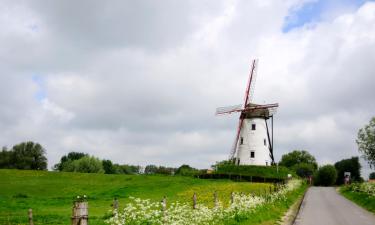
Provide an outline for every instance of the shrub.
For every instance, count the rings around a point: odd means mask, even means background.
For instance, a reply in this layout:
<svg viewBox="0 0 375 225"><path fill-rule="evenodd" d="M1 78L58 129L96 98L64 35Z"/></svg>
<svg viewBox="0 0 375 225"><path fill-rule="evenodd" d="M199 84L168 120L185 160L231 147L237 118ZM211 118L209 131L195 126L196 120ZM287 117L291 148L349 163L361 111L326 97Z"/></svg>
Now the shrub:
<svg viewBox="0 0 375 225"><path fill-rule="evenodd" d="M199 173L199 170L191 167L188 165L183 165L181 166L177 169L175 174L177 175L188 176L193 176Z"/></svg>
<svg viewBox="0 0 375 225"><path fill-rule="evenodd" d="M315 172L315 168L313 164L303 163L298 163L300 164L296 164L292 169L297 173L297 175L303 178L306 178L311 176Z"/></svg>
<svg viewBox="0 0 375 225"><path fill-rule="evenodd" d="M65 166L63 171L70 172L93 173L103 173L105 172L103 168L102 161L92 156L86 156L76 160L67 162Z"/></svg>
<svg viewBox="0 0 375 225"><path fill-rule="evenodd" d="M220 174L242 175L269 178L274 178L281 179L286 178L288 174L296 175L292 171L285 167L279 166L265 166L245 165L224 164L222 165L217 165L215 173Z"/></svg>
<svg viewBox="0 0 375 225"><path fill-rule="evenodd" d="M349 159L346 159L336 162L335 165L334 165L337 171L337 177L336 184L338 184L339 185L344 183L344 172L350 172L351 174L351 180L354 181L361 181L360 172L361 166L359 162L359 158L357 157L353 157Z"/></svg>
<svg viewBox="0 0 375 225"><path fill-rule="evenodd" d="M314 184L317 185L325 186L329 186L333 185L336 181L337 177L337 172L334 166L332 165L327 165L320 167L315 174L314 179Z"/></svg>

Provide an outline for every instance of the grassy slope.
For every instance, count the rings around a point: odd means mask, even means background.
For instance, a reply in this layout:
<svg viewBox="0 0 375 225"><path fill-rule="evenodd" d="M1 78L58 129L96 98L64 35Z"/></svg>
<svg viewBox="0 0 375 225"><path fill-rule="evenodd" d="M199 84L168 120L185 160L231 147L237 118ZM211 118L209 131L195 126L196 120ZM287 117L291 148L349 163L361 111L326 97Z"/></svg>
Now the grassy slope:
<svg viewBox="0 0 375 225"><path fill-rule="evenodd" d="M339 190L341 194L347 198L348 199L354 202L360 206L375 214L375 198L368 195L364 193L354 192L350 191L346 188L345 187L341 187Z"/></svg>
<svg viewBox="0 0 375 225"><path fill-rule="evenodd" d="M211 204L213 191L218 190L220 200L228 201L231 191L250 193L264 193L264 191L269 189L269 184L241 183L224 180L203 180L185 177L130 175L114 175L48 172L36 171L6 170L0 170L0 224L26 224L27 220L27 209L32 207L34 214L34 221L35 225L42 224L69 224L73 197L77 195L81 195L85 194L89 196L89 205L90 225L103 224L103 217L106 212L111 209L111 204L114 197L119 197L120 206L126 201L129 196L159 200L166 195L169 201L191 201L192 192L197 192L199 201Z"/></svg>

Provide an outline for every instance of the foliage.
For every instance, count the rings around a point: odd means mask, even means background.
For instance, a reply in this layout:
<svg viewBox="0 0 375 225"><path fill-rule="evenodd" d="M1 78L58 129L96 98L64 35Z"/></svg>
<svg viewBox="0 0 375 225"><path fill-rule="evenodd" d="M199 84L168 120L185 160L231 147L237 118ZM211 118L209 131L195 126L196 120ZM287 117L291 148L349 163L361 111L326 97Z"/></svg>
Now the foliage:
<svg viewBox="0 0 375 225"><path fill-rule="evenodd" d="M224 161L219 161L217 162L213 165L210 167L214 170L217 170L217 168L222 166L229 165L234 165L234 164L233 160L222 160Z"/></svg>
<svg viewBox="0 0 375 225"><path fill-rule="evenodd" d="M147 165L145 168L145 169L144 173L147 174L156 174L158 167L155 165Z"/></svg>
<svg viewBox="0 0 375 225"><path fill-rule="evenodd" d="M71 163L71 161L77 160L82 158L86 156L88 156L88 154L80 152L69 152L68 155L65 155L61 158L59 163L55 164L53 169L59 171L63 171L65 166L70 163Z"/></svg>
<svg viewBox="0 0 375 225"><path fill-rule="evenodd" d="M369 179L375 179L375 172L373 172L369 174Z"/></svg>
<svg viewBox="0 0 375 225"><path fill-rule="evenodd" d="M116 173L116 169L111 160L102 160L102 164L104 171L105 174L114 174Z"/></svg>
<svg viewBox="0 0 375 225"><path fill-rule="evenodd" d="M290 168L291 168L296 165L302 163L308 164L312 164L315 170L317 169L317 165L315 157L313 156L308 152L304 150L295 150L291 152L283 155L280 162L279 163L280 166L284 166Z"/></svg>
<svg viewBox="0 0 375 225"><path fill-rule="evenodd" d="M295 164L292 168L296 173L299 176L303 178L306 178L312 176L315 171L316 170L314 165L313 164L305 163L297 163L299 164Z"/></svg>
<svg viewBox="0 0 375 225"><path fill-rule="evenodd" d="M40 144L29 141L30 142L23 142L13 146L9 152L5 146L0 153L0 168L7 168L37 170L47 170L47 159L45 156L45 150Z"/></svg>
<svg viewBox="0 0 375 225"><path fill-rule="evenodd" d="M184 224L188 225L193 224L217 224L225 220L235 220L238 218L245 217L253 213L258 208L265 205L285 200L288 193L295 190L301 186L301 182L297 180L292 180L287 185L276 192L271 193L266 196L260 196L248 195L237 193L233 193L233 202L224 207L222 203L218 202L216 207L211 208L199 203L194 210L189 203L185 202L180 203L180 202L171 203L168 207L162 202L154 202L137 198L132 198L132 202L127 204L122 212L114 211L114 215L115 216L105 221L110 225L127 224Z"/></svg>
<svg viewBox="0 0 375 225"><path fill-rule="evenodd" d="M340 188L340 193L344 195L347 198L353 201L359 205L374 213L375 213L375 183L354 183L350 185Z"/></svg>
<svg viewBox="0 0 375 225"><path fill-rule="evenodd" d="M165 195L169 203L178 201L183 202L191 201L192 194L190 190L194 190L198 196L198 204L212 203L212 194L216 189L219 194L219 200L223 202L227 202L231 191L256 194L260 193L264 194L264 191L269 189L270 184L264 184L244 182L235 182L228 180L212 180L198 179L191 177L176 176L146 175L121 175L86 173L74 173L41 171L19 170L0 170L0 224L28 224L26 211L31 206L34 212L34 225L55 225L70 224L70 217L72 206L72 199L76 196L86 194L89 198L89 202L90 224L103 225L103 216L111 209L111 205L116 196L118 200L120 209L126 206L124 205L129 202L129 196L156 201L160 201ZM17 198L13 196L28 196Z"/></svg>
<svg viewBox="0 0 375 225"><path fill-rule="evenodd" d="M125 165L114 164L113 166L116 174L140 174L141 172L141 167L139 166L134 165L130 165L124 164Z"/></svg>
<svg viewBox="0 0 375 225"><path fill-rule="evenodd" d="M77 160L71 161L66 162L64 167L63 170L65 172L72 172L91 173L103 173L105 172L103 168L102 161L92 156L85 156Z"/></svg>
<svg viewBox="0 0 375 225"><path fill-rule="evenodd" d="M181 166L176 170L175 174L177 175L188 176L193 176L199 173L199 170L191 167L191 166L185 164Z"/></svg>
<svg viewBox="0 0 375 225"><path fill-rule="evenodd" d="M337 177L337 172L334 166L332 165L327 165L320 167L317 171L314 176L314 183L315 185L324 186L329 186L333 185L336 181Z"/></svg>
<svg viewBox="0 0 375 225"><path fill-rule="evenodd" d="M370 121L368 125L365 125L365 127L360 129L357 136L357 140L356 140L359 150L363 155L363 156L368 162L370 166L371 167L375 167L375 117L373 117Z"/></svg>
<svg viewBox="0 0 375 225"><path fill-rule="evenodd" d="M344 183L344 172L350 172L351 174L351 181L361 181L360 172L361 166L359 162L359 158L357 157L353 157L349 159L346 159L336 162L334 165L337 171L337 177L336 184L338 184L339 185Z"/></svg>
<svg viewBox="0 0 375 225"><path fill-rule="evenodd" d="M156 174L173 175L175 172L175 168L161 166L151 165L147 165L145 168L145 174Z"/></svg>
<svg viewBox="0 0 375 225"><path fill-rule="evenodd" d="M282 178L280 179L286 178L288 174L294 174L290 170L284 167L280 166L265 166L245 165L223 164L224 165L217 166L215 173L220 174L242 175L249 176L259 177L270 178Z"/></svg>

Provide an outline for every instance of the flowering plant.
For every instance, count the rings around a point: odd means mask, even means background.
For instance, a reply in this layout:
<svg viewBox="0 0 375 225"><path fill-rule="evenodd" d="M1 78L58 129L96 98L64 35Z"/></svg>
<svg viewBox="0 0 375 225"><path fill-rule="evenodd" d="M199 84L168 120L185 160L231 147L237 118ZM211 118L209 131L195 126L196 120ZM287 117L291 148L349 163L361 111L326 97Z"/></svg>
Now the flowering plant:
<svg viewBox="0 0 375 225"><path fill-rule="evenodd" d="M87 201L88 197L85 195L81 195L83 196L78 195L78 197L77 195L75 199L74 197L74 201L77 202L83 202Z"/></svg>
<svg viewBox="0 0 375 225"><path fill-rule="evenodd" d="M246 215L253 212L256 208L265 204L272 204L273 201L286 199L285 195L289 192L299 187L301 184L301 180L291 180L278 191L268 195L269 196L256 196L249 194L234 193L228 207L223 207L222 202L218 201L215 207L211 208L201 204L197 204L194 210L189 203L172 202L168 207L165 207L163 202L154 202L137 198L130 197L131 202L128 203L122 211L113 210L113 216L104 222L111 225L142 224L158 224L179 225L202 224L206 225L220 223L220 221Z"/></svg>

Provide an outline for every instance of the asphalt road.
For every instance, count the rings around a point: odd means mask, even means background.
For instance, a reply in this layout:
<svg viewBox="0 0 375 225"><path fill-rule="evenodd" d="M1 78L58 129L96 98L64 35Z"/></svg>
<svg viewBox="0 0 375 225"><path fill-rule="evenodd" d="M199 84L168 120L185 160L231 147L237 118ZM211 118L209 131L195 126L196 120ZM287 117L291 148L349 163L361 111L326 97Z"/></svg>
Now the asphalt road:
<svg viewBox="0 0 375 225"><path fill-rule="evenodd" d="M375 225L375 215L361 208L337 193L333 187L310 187L306 194L301 206L301 208L294 224L297 225Z"/></svg>

